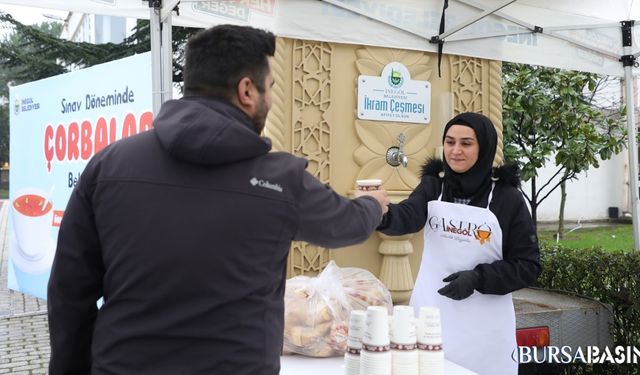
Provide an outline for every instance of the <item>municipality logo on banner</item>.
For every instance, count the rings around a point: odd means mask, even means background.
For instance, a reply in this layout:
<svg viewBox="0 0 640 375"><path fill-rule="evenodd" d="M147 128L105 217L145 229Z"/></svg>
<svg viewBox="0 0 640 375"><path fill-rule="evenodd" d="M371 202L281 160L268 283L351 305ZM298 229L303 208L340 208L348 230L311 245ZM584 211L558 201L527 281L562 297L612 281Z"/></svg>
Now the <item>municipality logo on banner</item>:
<svg viewBox="0 0 640 375"><path fill-rule="evenodd" d="M32 97L27 97L22 99L18 97L14 100L14 112L16 116L23 112L27 112L40 109L40 103Z"/></svg>

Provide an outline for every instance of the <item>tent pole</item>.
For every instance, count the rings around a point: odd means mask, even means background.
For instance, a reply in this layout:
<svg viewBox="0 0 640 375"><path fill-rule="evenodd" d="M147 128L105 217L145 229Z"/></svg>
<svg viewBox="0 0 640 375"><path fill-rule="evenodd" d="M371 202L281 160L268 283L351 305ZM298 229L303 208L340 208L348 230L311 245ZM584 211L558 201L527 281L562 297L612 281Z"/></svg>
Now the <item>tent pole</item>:
<svg viewBox="0 0 640 375"><path fill-rule="evenodd" d="M635 58L632 54L632 35L633 21L626 23L623 22L622 30L623 38L623 51L624 55L622 59L624 68L625 86L625 95L627 112L629 169L629 177L631 194L632 220L635 250L640 250L640 226L638 206L639 203L638 176L638 160L637 131L635 121L635 113L632 69L635 62Z"/></svg>
<svg viewBox="0 0 640 375"><path fill-rule="evenodd" d="M162 101L162 96L163 92L162 85L162 78L163 80L162 69L161 42L161 31L160 10L161 8L158 2L150 2L150 29L152 69L151 68L152 80L152 99L154 116L158 115ZM153 6L152 3L156 3Z"/></svg>
<svg viewBox="0 0 640 375"><path fill-rule="evenodd" d="M632 214L632 220L635 250L640 250L640 225L638 207L639 200L638 179L638 148L636 138L637 134L635 120L635 115L633 87L632 66L624 66L625 78L625 94L627 111L627 115L629 158L629 166L631 198Z"/></svg>
<svg viewBox="0 0 640 375"><path fill-rule="evenodd" d="M162 83L162 103L168 100L172 99L173 77L173 64L172 35L172 15L170 10L167 14L166 18L161 19L161 26L162 30L161 37L161 53Z"/></svg>

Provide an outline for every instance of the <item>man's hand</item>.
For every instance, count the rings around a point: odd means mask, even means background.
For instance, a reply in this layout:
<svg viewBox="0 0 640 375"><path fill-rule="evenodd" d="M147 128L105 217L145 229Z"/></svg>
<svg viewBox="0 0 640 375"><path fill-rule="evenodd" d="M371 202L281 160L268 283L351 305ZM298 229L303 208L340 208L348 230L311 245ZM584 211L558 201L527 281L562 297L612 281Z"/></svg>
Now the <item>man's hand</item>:
<svg viewBox="0 0 640 375"><path fill-rule="evenodd" d="M354 194L356 198L361 197L367 195L372 197L376 199L380 205L382 210L383 216L388 210L388 206L390 202L386 190L380 189L381 190L376 190L364 191L356 190Z"/></svg>
<svg viewBox="0 0 640 375"><path fill-rule="evenodd" d="M455 300L462 300L472 295L474 291L480 284L480 274L474 270L467 270L454 273L443 279L443 282L449 282L449 284L438 290L438 293Z"/></svg>

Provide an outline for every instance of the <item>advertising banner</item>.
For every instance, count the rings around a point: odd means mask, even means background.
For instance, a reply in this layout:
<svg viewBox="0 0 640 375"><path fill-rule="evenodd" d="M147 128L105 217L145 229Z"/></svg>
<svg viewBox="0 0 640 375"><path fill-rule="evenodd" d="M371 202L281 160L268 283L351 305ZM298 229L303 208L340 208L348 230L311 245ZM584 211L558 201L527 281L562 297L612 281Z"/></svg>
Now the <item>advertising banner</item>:
<svg viewBox="0 0 640 375"><path fill-rule="evenodd" d="M68 199L86 164L93 155L115 141L152 128L152 86L150 52L10 88L10 159L9 218L8 237L9 245L8 288L46 299L46 289L56 246L58 231Z"/></svg>

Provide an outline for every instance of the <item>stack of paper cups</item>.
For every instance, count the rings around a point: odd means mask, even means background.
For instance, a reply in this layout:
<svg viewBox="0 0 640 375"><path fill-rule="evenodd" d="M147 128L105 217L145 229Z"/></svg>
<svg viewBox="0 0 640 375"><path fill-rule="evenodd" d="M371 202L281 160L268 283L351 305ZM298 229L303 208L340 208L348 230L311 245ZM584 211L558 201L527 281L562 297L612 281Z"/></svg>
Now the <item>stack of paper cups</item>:
<svg viewBox="0 0 640 375"><path fill-rule="evenodd" d="M440 310L435 307L430 307L424 306L420 308L417 329L417 340L419 363L419 375L439 375L444 374L444 353L442 345L442 335L440 315Z"/></svg>
<svg viewBox="0 0 640 375"><path fill-rule="evenodd" d="M348 330L347 348L345 355L345 375L360 375L360 356L362 345L362 339L365 327L366 313L362 310L352 310L350 316Z"/></svg>
<svg viewBox="0 0 640 375"><path fill-rule="evenodd" d="M414 309L409 306L398 305L394 307L392 330L393 334L391 339L392 365L392 369L393 375L418 375L419 363L416 341L416 334Z"/></svg>
<svg viewBox="0 0 640 375"><path fill-rule="evenodd" d="M361 355L360 370L360 375L391 375L391 367L392 363L391 358L389 330L389 321L387 308L382 306L369 306L366 311L365 328L363 338Z"/></svg>

